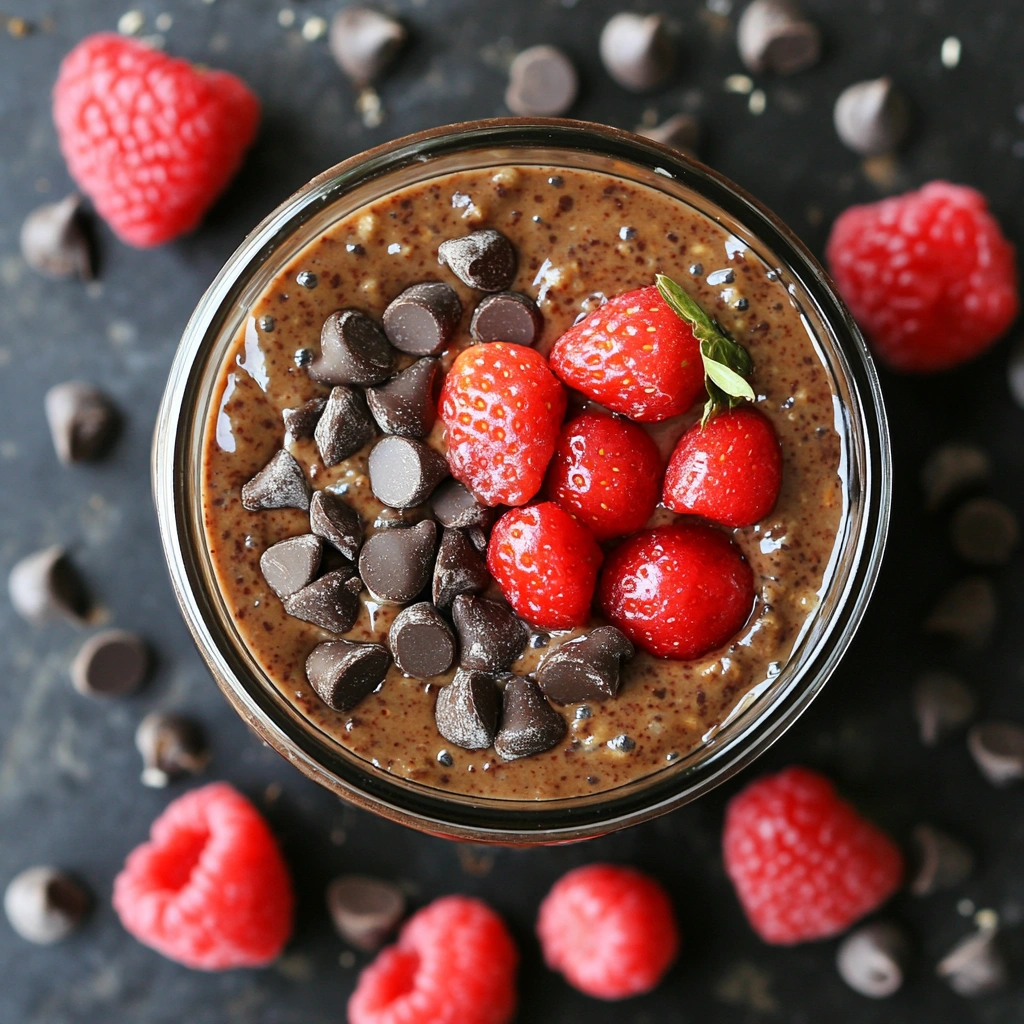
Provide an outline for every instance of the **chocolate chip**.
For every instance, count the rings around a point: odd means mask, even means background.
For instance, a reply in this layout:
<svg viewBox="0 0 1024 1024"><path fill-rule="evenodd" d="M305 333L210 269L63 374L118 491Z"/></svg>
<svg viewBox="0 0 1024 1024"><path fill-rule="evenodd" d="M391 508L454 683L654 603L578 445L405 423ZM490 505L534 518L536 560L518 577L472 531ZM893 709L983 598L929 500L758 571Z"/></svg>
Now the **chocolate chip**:
<svg viewBox="0 0 1024 1024"><path fill-rule="evenodd" d="M430 504L437 519L446 528L465 528L475 526L489 528L497 517L498 510L482 506L469 489L459 481L452 478L442 482L431 495Z"/></svg>
<svg viewBox="0 0 1024 1024"><path fill-rule="evenodd" d="M383 315L384 330L393 347L405 353L418 356L435 355L444 349L460 321L462 312L461 303L455 290L447 283L425 282L408 287L390 303Z"/></svg>
<svg viewBox="0 0 1024 1024"><path fill-rule="evenodd" d="M71 665L70 672L72 682L76 690L85 696L106 697L124 696L137 690L145 678L149 665L149 655L145 642L136 634L122 630L106 630L89 638L80 648Z"/></svg>
<svg viewBox="0 0 1024 1024"><path fill-rule="evenodd" d="M988 482L992 474L991 459L985 450L973 444L953 442L937 448L922 465L921 482L925 497L926 508L930 511L936 511L951 497Z"/></svg>
<svg viewBox="0 0 1024 1024"><path fill-rule="evenodd" d="M65 939L77 928L88 912L92 902L88 892L76 879L52 866L34 866L22 871L9 882L4 893L4 911L13 930L22 938L35 944L48 945Z"/></svg>
<svg viewBox="0 0 1024 1024"><path fill-rule="evenodd" d="M560 116L572 106L578 91L578 76L573 64L561 50L549 45L538 45L520 52L511 64L508 84L505 94L505 103L514 114L521 116Z"/></svg>
<svg viewBox="0 0 1024 1024"><path fill-rule="evenodd" d="M563 718L548 702L535 682L527 677L513 677L506 684L503 695L501 719L501 726L494 740L494 748L502 759L508 761L541 753L555 746L566 732L566 724Z"/></svg>
<svg viewBox="0 0 1024 1024"><path fill-rule="evenodd" d="M607 700L615 697L619 688L622 664L634 655L634 647L622 632L612 626L601 626L589 633L564 642L545 658L537 672L537 680L541 689L548 698L560 704L575 704L590 700Z"/></svg>
<svg viewBox="0 0 1024 1024"><path fill-rule="evenodd" d="M454 598L452 612L460 648L460 664L462 668L496 672L508 670L525 649L529 632L525 623L506 605L480 597L462 594Z"/></svg>
<svg viewBox="0 0 1024 1024"><path fill-rule="evenodd" d="M896 924L880 921L861 926L844 938L837 950L836 961L838 971L843 980L855 991L870 998L885 998L895 994L903 984L906 965L909 958L909 942L904 932Z"/></svg>
<svg viewBox="0 0 1024 1024"><path fill-rule="evenodd" d="M299 464L291 454L282 449L274 455L264 468L242 487L241 494L243 507L250 511L256 511L286 508L295 508L305 511L310 507L310 487Z"/></svg>
<svg viewBox="0 0 1024 1024"><path fill-rule="evenodd" d="M476 308L472 318L470 330L474 339L482 343L503 341L531 347L539 338L543 324L542 316L534 301L525 295L513 292L502 292L485 297Z"/></svg>
<svg viewBox="0 0 1024 1024"><path fill-rule="evenodd" d="M324 323L321 333L321 354L308 368L309 376L318 382L332 385L347 384L366 386L379 383L392 374L396 354L382 330L368 317L358 310L344 309L331 314Z"/></svg>
<svg viewBox="0 0 1024 1024"><path fill-rule="evenodd" d="M70 381L51 387L45 394L44 407L53 443L59 459L64 464L98 459L108 451L118 432L120 418L114 405L100 390L89 384L78 381Z"/></svg>
<svg viewBox="0 0 1024 1024"><path fill-rule="evenodd" d="M457 595L477 593L487 588L491 578L483 559L466 535L462 531L446 528L443 532L435 564L432 588L433 603L439 608L447 610Z"/></svg>
<svg viewBox="0 0 1024 1024"><path fill-rule="evenodd" d="M362 589L362 582L351 567L344 567L328 573L284 599L283 605L287 614L334 633L343 634L352 629L358 616L360 608L359 596Z"/></svg>
<svg viewBox="0 0 1024 1024"><path fill-rule="evenodd" d="M996 595L991 581L984 577L975 577L960 581L942 595L924 625L925 632L943 635L972 647L981 647L988 643L994 630L997 613Z"/></svg>
<svg viewBox="0 0 1024 1024"><path fill-rule="evenodd" d="M748 69L756 73L766 71L784 75L792 74L813 66L819 60L821 49L820 33L814 25L802 17L795 5L787 0L753 0L741 16L737 29L737 42L741 59Z"/></svg>
<svg viewBox="0 0 1024 1024"><path fill-rule="evenodd" d="M936 973L948 983L956 994L966 997L975 997L987 995L1004 989L1009 981L1009 972L1006 960L997 942L997 934L995 928L983 928L959 941L937 966Z"/></svg>
<svg viewBox="0 0 1024 1024"><path fill-rule="evenodd" d="M76 277L82 280L91 280L94 275L94 252L81 206L81 199L76 195L71 195L57 203L41 205L30 213L23 224L20 237L21 252L27 264L34 270L46 276L57 279Z"/></svg>
<svg viewBox="0 0 1024 1024"><path fill-rule="evenodd" d="M345 875L334 879L328 887L326 896L329 913L339 936L351 945L366 952L372 952L380 947L404 916L406 903L404 895L400 887L390 882L363 875Z"/></svg>
<svg viewBox="0 0 1024 1024"><path fill-rule="evenodd" d="M693 115L685 113L676 113L657 126L640 129L637 134L692 156L699 145L701 134L700 122Z"/></svg>
<svg viewBox="0 0 1024 1024"><path fill-rule="evenodd" d="M451 270L459 280L470 287L489 292L500 292L508 289L515 277L517 262L515 250L507 237L492 229L483 229L464 236L444 241L438 246L438 262Z"/></svg>
<svg viewBox="0 0 1024 1024"><path fill-rule="evenodd" d="M368 463L368 474L373 494L384 504L397 509L413 508L425 502L439 482L450 473L445 457L420 440L394 435L388 435L380 439L370 452Z"/></svg>
<svg viewBox="0 0 1024 1024"><path fill-rule="evenodd" d="M424 601L405 607L396 617L389 630L388 643L394 662L405 675L419 679L428 679L446 672L451 666L455 658L455 640L450 627L431 603Z"/></svg>
<svg viewBox="0 0 1024 1024"><path fill-rule="evenodd" d="M332 19L328 41L330 53L344 73L358 86L363 87L378 78L392 61L405 43L407 32L401 22L375 10L358 5L341 9Z"/></svg>
<svg viewBox="0 0 1024 1024"><path fill-rule="evenodd" d="M285 430L285 437L284 442L286 446L295 441L312 437L328 400L322 397L315 397L297 407L284 409L282 414Z"/></svg>
<svg viewBox="0 0 1024 1024"><path fill-rule="evenodd" d="M440 361L435 358L421 358L382 385L367 389L366 396L369 408L380 429L386 433L422 439L428 435L436 420L437 408L437 393L442 375Z"/></svg>
<svg viewBox="0 0 1024 1024"><path fill-rule="evenodd" d="M338 495L330 490L314 492L310 504L310 528L312 533L324 539L350 561L355 562L363 540L363 529L361 520L357 512Z"/></svg>
<svg viewBox="0 0 1024 1024"><path fill-rule="evenodd" d="M306 662L306 671L309 682L325 704L337 711L349 711L384 682L390 662L388 652L382 645L337 640L323 643L314 648Z"/></svg>
<svg viewBox="0 0 1024 1024"><path fill-rule="evenodd" d="M58 546L52 546L21 559L11 570L8 583L10 599L15 611L29 622L40 623L61 616L78 623L83 622L91 604L84 584L63 549Z"/></svg>
<svg viewBox="0 0 1024 1024"><path fill-rule="evenodd" d="M320 564L323 548L322 540L312 533L288 538L276 543L265 550L260 559L260 568L265 580L278 597L282 599L302 589L314 579Z"/></svg>
<svg viewBox="0 0 1024 1024"><path fill-rule="evenodd" d="M488 672L467 670L460 668L450 683L439 690L435 705L435 720L438 731L446 740L464 749L470 750L487 749L494 741L497 724L500 697L496 679Z"/></svg>
<svg viewBox="0 0 1024 1024"><path fill-rule="evenodd" d="M846 88L839 96L835 104L833 114L834 125L841 141L854 152L867 156L879 155L894 152L905 138L910 122L909 104L904 94L895 88L891 79L884 77L857 83Z"/></svg>
<svg viewBox="0 0 1024 1024"><path fill-rule="evenodd" d="M675 67L675 48L662 16L657 14L644 15L630 12L623 12L613 16L605 25L600 37L599 51L602 62L609 75L623 88L636 92L645 92L663 85L673 74Z"/></svg>
<svg viewBox="0 0 1024 1024"><path fill-rule="evenodd" d="M136 746L143 759L142 783L148 786L162 788L171 781L187 774L199 774L211 759L204 731L199 723L193 719L182 715L156 711L149 714L140 722L135 735Z"/></svg>
<svg viewBox="0 0 1024 1024"><path fill-rule="evenodd" d="M377 433L363 394L354 388L336 385L332 390L314 433L314 437L323 462L326 467L334 466L353 455L371 441Z"/></svg>
<svg viewBox="0 0 1024 1024"><path fill-rule="evenodd" d="M976 707L976 699L972 690L956 677L944 672L928 672L919 677L915 685L913 696L914 713L918 723L921 741L925 746L933 746L945 737L973 719Z"/></svg>
<svg viewBox="0 0 1024 1024"><path fill-rule="evenodd" d="M1014 723L1005 721L985 721L977 724L969 730L967 738L968 749L978 767L989 782L998 787L1004 787L1024 779L1024 728Z"/></svg>
<svg viewBox="0 0 1024 1024"><path fill-rule="evenodd" d="M425 587L429 579L437 541L437 525L428 519L411 526L378 531L365 542L359 556L359 571L364 583L372 595L379 600L403 603L413 600Z"/></svg>
<svg viewBox="0 0 1024 1024"><path fill-rule="evenodd" d="M910 891L917 896L927 896L939 890L953 888L970 876L974 866L974 858L971 850L958 840L928 824L921 823L914 828L912 836L916 854L915 870L910 880Z"/></svg>
<svg viewBox="0 0 1024 1024"><path fill-rule="evenodd" d="M960 557L973 565L986 567L1007 564L1019 539L1019 529L1016 515L1003 503L987 497L979 497L968 501L959 507L952 517L950 529L953 548Z"/></svg>

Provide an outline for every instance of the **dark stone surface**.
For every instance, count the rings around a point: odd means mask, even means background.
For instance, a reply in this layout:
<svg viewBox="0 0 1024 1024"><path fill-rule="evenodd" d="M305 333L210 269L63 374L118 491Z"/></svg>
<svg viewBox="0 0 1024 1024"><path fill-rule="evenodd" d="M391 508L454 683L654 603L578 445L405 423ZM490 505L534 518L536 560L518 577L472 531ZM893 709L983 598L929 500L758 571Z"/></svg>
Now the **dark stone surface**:
<svg viewBox="0 0 1024 1024"><path fill-rule="evenodd" d="M992 790L971 763L961 735L927 752L916 739L909 688L920 668L955 668L978 686L983 714L1024 721L1023 557L993 574L1003 610L991 648L966 658L922 637L918 626L937 590L966 572L949 550L946 516L925 517L916 478L920 461L938 441L964 437L990 446L997 466L993 494L1020 510L1024 496L1024 414L1011 402L1004 379L1008 346L938 380L883 379L893 423L897 476L892 545L878 593L857 643L813 709L757 766L760 771L798 760L826 770L874 817L905 841L918 820L929 819L968 839L980 855L976 875L948 894L894 900L890 915L907 926L917 946L905 989L892 1000L875 1004L847 990L833 969L835 942L789 950L766 948L748 930L721 870L718 843L724 802L752 772L671 817L589 844L546 850L486 850L425 838L346 808L258 742L219 696L179 619L163 567L150 500L148 453L154 415L177 338L202 291L250 226L316 171L375 142L438 123L503 113L504 67L516 49L543 41L563 45L580 66L583 88L573 114L633 127L649 107L661 118L692 105L707 122L709 162L762 197L819 252L833 216L851 201L875 198L880 191L831 130L831 103L853 81L888 73L910 94L915 110L915 132L894 170L893 188L945 176L981 187L1018 245L1024 238L1019 191L1024 161L1024 24L1017 1L805 0L825 36L822 65L787 81L764 80L768 108L758 117L722 87L725 76L741 70L728 20L694 0L644 3L642 9L667 9L681 33L681 73L653 97L635 97L616 87L598 65L597 37L616 0L399 0L389 5L412 26L413 44L380 88L389 117L370 131L353 114L354 96L320 42L307 43L298 30L306 17L336 10L328 0L296 1L297 25L285 31L276 19L283 0L79 0L11 0L4 9L53 26L24 38L0 37L0 575L23 554L48 544L66 543L112 625L143 632L158 653L156 676L138 696L122 702L91 703L71 690L67 667L84 634L67 625L27 628L0 597L0 885L34 862L53 862L84 877L98 894L98 910L80 934L56 948L31 948L0 921L0 1021L12 1024L338 1024L357 973L331 929L322 894L329 879L341 871L381 873L408 883L413 904L451 890L481 894L508 917L523 950L521 1020L533 1024L695 1022L1019 1022L1024 1016L1023 989L969 1003L933 977L934 963L972 926L959 901L1000 913L1021 979L1024 823L1020 792ZM153 252L136 253L102 230L99 283L52 283L27 270L18 254L17 233L28 210L71 189L50 122L48 97L60 57L85 33L110 27L132 5L152 19L163 10L175 18L165 37L170 51L245 75L266 104L263 134L239 178L197 234ZM285 958L271 970L210 976L188 972L142 947L121 930L108 904L111 881L125 855L181 785L162 792L143 788L131 735L142 715L155 708L186 711L205 721L215 750L207 778L228 778L258 801L281 836L300 891L298 930ZM542 969L531 929L537 902L566 868L596 859L627 860L660 876L676 900L686 939L683 957L657 994L615 1006L588 1001ZM94 467L59 467L41 407L46 387L74 376L99 383L124 406L127 426L110 459ZM951 34L963 40L963 61L952 71L940 65L940 43Z"/></svg>

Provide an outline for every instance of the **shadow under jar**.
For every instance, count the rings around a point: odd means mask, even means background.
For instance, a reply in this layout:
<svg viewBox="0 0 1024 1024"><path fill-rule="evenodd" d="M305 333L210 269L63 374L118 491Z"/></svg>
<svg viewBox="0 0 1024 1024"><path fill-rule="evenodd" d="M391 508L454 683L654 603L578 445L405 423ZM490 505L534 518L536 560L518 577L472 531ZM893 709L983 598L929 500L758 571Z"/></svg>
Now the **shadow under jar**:
<svg viewBox="0 0 1024 1024"><path fill-rule="evenodd" d="M397 140L336 165L290 198L255 229L226 264L195 310L177 351L157 423L153 456L154 489L162 540L177 599L203 656L228 699L259 735L314 780L361 807L434 834L482 842L549 843L587 838L651 818L694 799L750 763L798 717L830 677L861 620L879 569L888 521L891 463L884 412L875 372L856 327L819 266L786 227L736 186L678 153L619 130L571 121L489 120L445 127ZM352 305L377 318L400 290L423 279L446 280L458 289L464 310L444 364L469 342L469 319L480 298L435 262L439 242L489 226L506 233L519 250L515 287L537 300L544 318L541 352L601 297L652 284L656 271L676 278L752 352L758 403L781 435L785 479L776 511L756 526L733 532L752 567L758 597L748 623L725 647L693 662L661 661L641 653L627 665L617 699L588 703L589 716L564 707L566 738L545 754L504 763L492 750L465 752L442 740L433 725L433 700L446 679L411 680L392 665L384 685L347 714L327 709L305 680L304 657L332 634L287 615L259 572L259 556L271 542L309 531L305 514L295 509L246 513L238 490L284 444L281 411L328 390L310 380L297 347L318 351L321 324L333 310ZM291 446L315 488L336 488L357 508L370 531L379 508L364 475L369 446L333 468L318 462L312 439ZM351 638L383 640L397 608L371 601L366 594ZM528 646L515 671L526 674L562 637ZM666 447L699 410L657 432ZM443 449L443 431L437 423L429 441Z"/></svg>

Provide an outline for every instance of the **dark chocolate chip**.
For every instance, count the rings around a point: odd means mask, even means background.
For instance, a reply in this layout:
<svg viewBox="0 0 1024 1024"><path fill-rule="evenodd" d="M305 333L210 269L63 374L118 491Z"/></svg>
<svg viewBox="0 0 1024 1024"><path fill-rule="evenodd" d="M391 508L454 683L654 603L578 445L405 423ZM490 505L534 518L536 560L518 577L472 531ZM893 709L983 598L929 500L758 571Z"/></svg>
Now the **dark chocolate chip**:
<svg viewBox="0 0 1024 1024"><path fill-rule="evenodd" d="M446 528L443 532L435 564L432 588L433 603L439 608L448 609L457 595L478 593L486 589L491 578L481 555L462 531Z"/></svg>
<svg viewBox="0 0 1024 1024"><path fill-rule="evenodd" d="M449 474L448 462L444 456L420 440L396 435L387 435L379 440L370 453L368 461L368 474L373 494L384 504L397 509L413 508L425 502L439 482Z"/></svg>
<svg viewBox="0 0 1024 1024"><path fill-rule="evenodd" d="M1004 955L997 942L996 928L983 928L959 941L937 966L936 973L948 983L956 994L966 997L979 997L999 991L1006 987L1010 979L1008 966Z"/></svg>
<svg viewBox="0 0 1024 1024"><path fill-rule="evenodd" d="M149 665L149 654L145 642L137 634L122 630L106 630L89 638L79 650L72 663L70 671L72 683L77 691L85 696L106 697L124 696L137 690L145 678Z"/></svg>
<svg viewBox="0 0 1024 1024"><path fill-rule="evenodd" d="M995 590L990 580L984 577L974 577L960 581L941 596L924 625L925 632L943 635L975 648L985 646L991 638L997 616L997 604Z"/></svg>
<svg viewBox="0 0 1024 1024"><path fill-rule="evenodd" d="M838 971L843 980L855 991L870 998L885 998L891 996L902 986L910 949L910 944L903 930L890 922L878 921L860 927L845 937L837 949L836 962Z"/></svg>
<svg viewBox="0 0 1024 1024"><path fill-rule="evenodd" d="M623 12L613 16L605 25L600 38L600 57L608 74L623 88L636 92L645 92L661 86L672 76L675 66L675 48L666 28L664 18L657 14L644 15L631 12Z"/></svg>
<svg viewBox="0 0 1024 1024"><path fill-rule="evenodd" d="M564 736L567 727L564 719L548 702L535 682L527 677L513 677L506 684L503 695L501 719L501 726L494 740L495 750L502 759L507 761L534 755L550 749Z"/></svg>
<svg viewBox="0 0 1024 1024"><path fill-rule="evenodd" d="M740 18L737 30L737 41L741 59L748 69L756 73L767 71L783 75L789 75L813 66L819 59L821 50L820 34L816 26L804 19L795 5L787 0L753 0Z"/></svg>
<svg viewBox="0 0 1024 1024"><path fill-rule="evenodd" d="M149 714L140 722L135 735L136 746L143 759L142 783L152 787L165 787L171 781L187 774L197 774L205 768L211 758L203 728L196 720L182 715L156 711Z"/></svg>
<svg viewBox="0 0 1024 1024"><path fill-rule="evenodd" d="M562 644L545 658L537 672L537 683L548 698L560 704L573 704L591 700L607 700L615 697L619 688L622 664L633 656L634 648L626 636L613 626L602 626L585 635L574 638Z"/></svg>
<svg viewBox="0 0 1024 1024"><path fill-rule="evenodd" d="M488 672L459 669L450 683L439 690L435 705L435 720L438 731L446 740L464 749L471 750L487 749L494 742L499 710L500 694L496 679Z"/></svg>
<svg viewBox="0 0 1024 1024"><path fill-rule="evenodd" d="M108 451L118 432L120 418L114 405L100 390L89 384L78 381L70 381L51 387L46 393L44 400L45 411L53 443L59 459L64 464L98 459Z"/></svg>
<svg viewBox="0 0 1024 1024"><path fill-rule="evenodd" d="M543 324L542 316L534 301L527 296L513 292L503 292L485 297L475 309L470 328L473 338L481 343L504 341L531 347L539 338Z"/></svg>
<svg viewBox="0 0 1024 1024"><path fill-rule="evenodd" d="M41 865L28 868L22 871L9 882L4 893L4 911L13 930L24 940L41 945L49 945L65 939L77 928L89 911L92 901L89 893L76 879L54 867Z"/></svg>
<svg viewBox="0 0 1024 1024"><path fill-rule="evenodd" d="M91 604L84 584L62 548L54 546L25 557L15 564L11 570L8 583L10 600L16 612L29 622L40 623L61 616L78 623L84 621Z"/></svg>
<svg viewBox="0 0 1024 1024"><path fill-rule="evenodd" d="M517 262L515 250L507 237L492 229L483 229L459 238L449 239L440 244L438 250L438 260L440 264L448 267L460 281L470 287L489 292L500 292L508 289L515 277Z"/></svg>
<svg viewBox="0 0 1024 1024"><path fill-rule="evenodd" d="M927 746L933 746L946 736L973 719L976 707L976 699L972 690L956 677L944 672L928 672L919 677L915 685L913 696L914 713L918 723L921 742Z"/></svg>
<svg viewBox="0 0 1024 1024"><path fill-rule="evenodd" d="M418 356L435 355L444 349L461 319L462 307L457 294L449 284L440 282L425 282L408 287L390 303L383 315L384 330L393 347L405 353Z"/></svg>
<svg viewBox="0 0 1024 1024"><path fill-rule="evenodd" d="M841 141L850 149L862 155L871 156L890 153L897 149L906 136L910 121L909 103L903 93L896 88L890 78L883 77L850 85L839 96L835 104L833 114L834 125Z"/></svg>
<svg viewBox="0 0 1024 1024"><path fill-rule="evenodd" d="M363 539L363 529L361 520L357 512L338 495L330 490L314 491L310 504L310 526L311 532L327 541L345 557L352 562L356 561Z"/></svg>
<svg viewBox="0 0 1024 1024"><path fill-rule="evenodd" d="M91 280L94 275L94 252L79 196L72 194L59 202L40 206L31 212L23 223L20 236L21 252L27 264L34 270L46 276L57 279L76 277L82 280Z"/></svg>
<svg viewBox="0 0 1024 1024"><path fill-rule="evenodd" d="M347 566L327 573L283 600L284 610L292 616L338 634L347 633L354 626L360 610L359 596L362 589L362 582L351 567Z"/></svg>
<svg viewBox="0 0 1024 1024"><path fill-rule="evenodd" d="M380 429L386 433L421 439L428 435L436 420L437 408L437 393L442 374L439 360L435 358L422 358L382 385L367 389L366 396L369 408Z"/></svg>
<svg viewBox="0 0 1024 1024"><path fill-rule="evenodd" d="M371 441L376 434L375 426L362 393L351 387L336 386L332 390L314 433L314 437L324 465L328 467L334 466L353 455Z"/></svg>
<svg viewBox="0 0 1024 1024"><path fill-rule="evenodd" d="M301 439L313 437L316 428L327 402L324 397L315 397L297 407L282 410L282 414L285 430L285 445Z"/></svg>
<svg viewBox="0 0 1024 1024"><path fill-rule="evenodd" d="M1014 512L1002 502L986 497L980 497L969 500L958 508L952 518L950 528L953 548L962 559L974 565L986 567L1007 564L1019 540L1019 526Z"/></svg>
<svg viewBox="0 0 1024 1024"><path fill-rule="evenodd" d="M460 648L460 665L464 668L495 672L508 670L523 651L528 639L528 626L506 605L476 596L460 594L453 600L452 611Z"/></svg>
<svg viewBox="0 0 1024 1024"><path fill-rule="evenodd" d="M455 660L455 640L450 627L434 606L424 601L404 608L396 617L389 630L388 643L394 662L405 675L420 679L428 679L446 672Z"/></svg>
<svg viewBox="0 0 1024 1024"><path fill-rule="evenodd" d="M992 465L990 456L984 449L972 444L953 442L941 446L932 453L921 467L921 482L928 511L936 511L950 498L988 482L992 475Z"/></svg>
<svg viewBox="0 0 1024 1024"><path fill-rule="evenodd" d="M910 890L916 896L927 896L939 890L954 888L971 875L974 865L974 858L970 849L960 841L928 824L921 823L914 828L912 836L916 854L914 872L910 880Z"/></svg>
<svg viewBox="0 0 1024 1024"><path fill-rule="evenodd" d="M520 116L559 116L569 110L575 100L578 90L578 77L574 66L564 52L550 45L537 45L520 52L510 66L509 81L505 94L505 103L513 113Z"/></svg>
<svg viewBox="0 0 1024 1024"><path fill-rule="evenodd" d="M340 10L332 19L328 41L330 53L344 73L358 86L363 87L378 78L393 60L404 44L408 33L400 21L373 9L359 6L351 6Z"/></svg>
<svg viewBox="0 0 1024 1024"><path fill-rule="evenodd" d="M265 580L278 597L282 599L300 590L313 580L320 565L323 549L322 539L312 533L288 538L276 543L265 550L260 559L260 568Z"/></svg>
<svg viewBox="0 0 1024 1024"><path fill-rule="evenodd" d="M490 527L498 516L498 510L482 506L469 489L453 478L441 482L431 496L430 504L437 519L444 526L449 528Z"/></svg>
<svg viewBox="0 0 1024 1024"><path fill-rule="evenodd" d="M380 327L366 315L356 309L344 309L331 314L324 323L321 333L321 354L308 368L309 375L318 382L332 385L347 384L366 386L379 383L391 375L394 366L396 354Z"/></svg>
<svg viewBox="0 0 1024 1024"><path fill-rule="evenodd" d="M363 875L344 875L333 880L328 887L326 897L329 914L340 937L351 945L366 952L378 950L404 916L406 903L404 894L399 886L387 881Z"/></svg>
<svg viewBox="0 0 1024 1024"><path fill-rule="evenodd" d="M985 721L977 724L970 729L967 737L968 749L979 769L989 782L998 787L1005 787L1024 779L1024 727L1008 721Z"/></svg>
<svg viewBox="0 0 1024 1024"><path fill-rule="evenodd" d="M376 532L364 543L359 558L359 571L365 585L372 595L379 600L403 603L413 600L426 586L430 577L437 541L437 525L428 519L411 526L393 528Z"/></svg>
<svg viewBox="0 0 1024 1024"><path fill-rule="evenodd" d="M305 511L310 507L310 487L299 464L291 454L282 449L274 455L264 468L242 487L241 494L243 507L250 511L295 508Z"/></svg>
<svg viewBox="0 0 1024 1024"><path fill-rule="evenodd" d="M383 645L337 640L323 643L314 648L306 662L306 671L310 684L325 704L337 711L349 711L384 682L390 663L390 656Z"/></svg>
<svg viewBox="0 0 1024 1024"><path fill-rule="evenodd" d="M697 118L688 113L678 113L671 116L659 125L639 130L638 134L689 155L693 155L699 146L701 135L701 125Z"/></svg>

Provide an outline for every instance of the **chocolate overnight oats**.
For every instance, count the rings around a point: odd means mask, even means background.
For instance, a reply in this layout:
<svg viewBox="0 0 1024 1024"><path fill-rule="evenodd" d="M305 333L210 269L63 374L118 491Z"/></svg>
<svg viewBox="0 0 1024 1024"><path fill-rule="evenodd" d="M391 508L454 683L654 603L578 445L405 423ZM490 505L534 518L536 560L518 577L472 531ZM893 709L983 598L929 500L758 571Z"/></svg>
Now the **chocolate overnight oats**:
<svg viewBox="0 0 1024 1024"><path fill-rule="evenodd" d="M667 194L601 172L531 166L454 172L399 190L344 217L292 260L254 305L222 368L206 432L202 497L208 553L240 636L281 693L342 747L384 772L443 790L492 798L542 799L605 791L661 770L694 749L753 691L779 674L828 583L845 508L837 400L820 356L783 281L728 232Z"/></svg>

